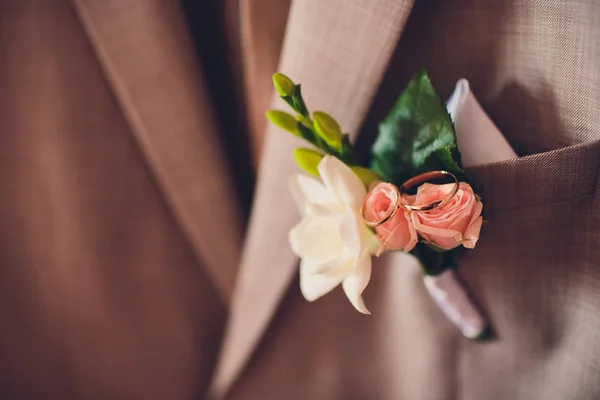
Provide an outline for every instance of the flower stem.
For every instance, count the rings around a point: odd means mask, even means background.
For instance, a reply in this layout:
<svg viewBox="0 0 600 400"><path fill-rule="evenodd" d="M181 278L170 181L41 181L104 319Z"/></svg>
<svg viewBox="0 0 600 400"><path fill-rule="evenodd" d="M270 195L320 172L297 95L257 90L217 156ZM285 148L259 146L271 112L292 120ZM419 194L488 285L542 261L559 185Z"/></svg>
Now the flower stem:
<svg viewBox="0 0 600 400"><path fill-rule="evenodd" d="M454 260L453 252L449 251L444 251L438 250L424 243L418 243L415 247L412 252L419 260L423 268L426 275L433 276L439 275L447 270L456 268L456 264Z"/></svg>

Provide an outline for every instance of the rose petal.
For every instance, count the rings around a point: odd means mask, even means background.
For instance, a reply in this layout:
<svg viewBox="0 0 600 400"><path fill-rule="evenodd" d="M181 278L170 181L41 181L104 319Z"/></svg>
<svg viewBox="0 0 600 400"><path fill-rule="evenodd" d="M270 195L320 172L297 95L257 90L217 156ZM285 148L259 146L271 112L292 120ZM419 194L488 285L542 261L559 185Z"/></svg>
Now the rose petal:
<svg viewBox="0 0 600 400"><path fill-rule="evenodd" d="M308 260L302 259L300 265L300 286L301 292L307 301L314 301L328 293L340 284L347 274L351 267L351 263L349 261L335 272L337 273L319 274L312 274L311 271L315 269L314 263Z"/></svg>
<svg viewBox="0 0 600 400"><path fill-rule="evenodd" d="M418 234L416 228L414 224L410 218L407 218L408 228L409 226L410 235L411 239L404 248L404 252L409 252L415 247L418 242Z"/></svg>
<svg viewBox="0 0 600 400"><path fill-rule="evenodd" d="M471 249L475 248L475 246L479 238L480 232L482 225L483 220L481 216L480 216L468 226L463 236L462 245L467 248Z"/></svg>
<svg viewBox="0 0 600 400"><path fill-rule="evenodd" d="M463 235L460 232L447 229L432 227L422 224L417 213L413 213L411 216L416 229L423 237L426 241L430 241L447 250L449 250L459 246Z"/></svg>
<svg viewBox="0 0 600 400"><path fill-rule="evenodd" d="M377 253L378 257L383 251L394 250L399 250L410 251L416 245L418 238L415 228L410 218L402 210L397 210L396 214L388 221L376 228L378 235L384 242L382 248L379 249Z"/></svg>
<svg viewBox="0 0 600 400"><path fill-rule="evenodd" d="M366 195L366 190L361 180L350 168L337 158L332 156L325 156L320 163L318 167L320 175L326 187L334 193L342 202L355 206L359 206Z"/></svg>
<svg viewBox="0 0 600 400"><path fill-rule="evenodd" d="M451 192L454 187L454 184L447 184L437 185L435 184L425 183L418 188L417 193L414 204L418 206L424 205L435 201L439 201Z"/></svg>
<svg viewBox="0 0 600 400"><path fill-rule="evenodd" d="M455 218L452 222L447 225L447 229L449 229L460 232L464 232L472 219L471 216L471 210L464 210L460 216L461 217L455 217Z"/></svg>
<svg viewBox="0 0 600 400"><path fill-rule="evenodd" d="M353 306L360 312L364 314L370 314L370 312L367 308L362 297L363 292L367 286L370 280L372 268L371 260L371 256L365 256L359 260L355 268L342 282L342 286L346 295Z"/></svg>
<svg viewBox="0 0 600 400"><path fill-rule="evenodd" d="M413 213L411 216L413 222L418 232L439 236L446 237L456 237L456 235L460 235L460 232L443 228L439 228L425 225L421 222L417 213Z"/></svg>
<svg viewBox="0 0 600 400"><path fill-rule="evenodd" d="M474 248L479 238L480 232L482 225L483 220L481 216L483 204L478 197L473 211L471 220L469 224L464 233L462 242L463 246L470 249Z"/></svg>
<svg viewBox="0 0 600 400"><path fill-rule="evenodd" d="M472 224L477 217L480 216L483 210L483 202L482 204L481 200L477 200L476 205L475 203L474 209L472 214L473 216L469 224Z"/></svg>

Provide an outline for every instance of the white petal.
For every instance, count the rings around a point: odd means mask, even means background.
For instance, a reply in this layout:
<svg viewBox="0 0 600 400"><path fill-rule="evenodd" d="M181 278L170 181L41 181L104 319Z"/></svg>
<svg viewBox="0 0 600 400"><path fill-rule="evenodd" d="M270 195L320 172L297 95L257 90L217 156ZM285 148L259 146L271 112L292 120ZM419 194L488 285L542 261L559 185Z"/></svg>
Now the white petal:
<svg viewBox="0 0 600 400"><path fill-rule="evenodd" d="M381 246L381 244L372 230L365 225L362 220L357 211L353 211L350 207L347 207L342 219L340 227L340 236L343 243L352 254L355 260L357 260L364 256L369 256L376 253Z"/></svg>
<svg viewBox="0 0 600 400"><path fill-rule="evenodd" d="M313 274L336 274L341 267L346 267L346 264L348 264L350 268L354 268L355 259L348 248L344 248L340 256L331 260L324 262L315 263L314 268L312 271Z"/></svg>
<svg viewBox="0 0 600 400"><path fill-rule="evenodd" d="M325 156L320 163L318 167L320 175L326 187L334 193L344 203L359 207L366 195L366 190L361 180L350 168L337 158L332 156Z"/></svg>
<svg viewBox="0 0 600 400"><path fill-rule="evenodd" d="M339 209L343 209L343 205L340 203L338 208L338 205L325 204L313 203L307 203L305 209L306 215L318 216L331 217L338 217L335 215L340 213Z"/></svg>
<svg viewBox="0 0 600 400"><path fill-rule="evenodd" d="M365 256L360 259L355 269L343 280L342 285L345 293L352 305L360 312L364 314L370 314L370 312L367 308L362 297L363 292L367 286L370 280L372 268L371 260L371 256Z"/></svg>
<svg viewBox="0 0 600 400"><path fill-rule="evenodd" d="M293 196L301 213L305 215L307 206L312 203L319 203L324 204L337 202L335 195L329 190L318 180L301 174L297 174L290 179L290 189Z"/></svg>
<svg viewBox="0 0 600 400"><path fill-rule="evenodd" d="M340 284L347 275L349 269L351 268L350 263L347 263L337 270L337 271L325 274L313 274L312 272L316 267L314 263L303 258L300 265L300 288L302 293L306 300L313 301L328 293Z"/></svg>
<svg viewBox="0 0 600 400"><path fill-rule="evenodd" d="M376 235L371 229L364 225L361 230L361 239L363 250L361 256L369 256L377 253L380 248L382 244L379 240Z"/></svg>
<svg viewBox="0 0 600 400"><path fill-rule="evenodd" d="M289 236L289 240L291 247L295 254L302 258L308 258L315 261L324 262L331 260L340 256L344 247L339 235L339 228L340 222L338 219L319 216L307 216L298 224L290 230Z"/></svg>
<svg viewBox="0 0 600 400"><path fill-rule="evenodd" d="M342 242L351 252L355 260L357 260L361 253L362 248L360 227L359 222L362 226L362 221L357 220L358 217L355 211L351 207L347 207L342 217L339 234Z"/></svg>

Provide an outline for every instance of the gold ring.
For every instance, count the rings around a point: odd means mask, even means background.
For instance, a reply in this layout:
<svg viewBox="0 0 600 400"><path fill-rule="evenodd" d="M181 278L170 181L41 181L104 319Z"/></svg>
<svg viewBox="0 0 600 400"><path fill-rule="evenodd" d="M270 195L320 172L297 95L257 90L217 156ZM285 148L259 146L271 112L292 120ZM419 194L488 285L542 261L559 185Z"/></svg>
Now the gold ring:
<svg viewBox="0 0 600 400"><path fill-rule="evenodd" d="M458 191L459 187L459 182L455 175L446 171L438 170L440 171L433 171L424 173L407 180L399 189L399 205L405 209L412 212L417 212L430 211L444 205L454 197ZM430 180L443 178L447 177L452 178L454 185L452 190L443 198L427 204L419 206L416 206L405 204L402 200L405 194L412 188L417 185L425 183Z"/></svg>

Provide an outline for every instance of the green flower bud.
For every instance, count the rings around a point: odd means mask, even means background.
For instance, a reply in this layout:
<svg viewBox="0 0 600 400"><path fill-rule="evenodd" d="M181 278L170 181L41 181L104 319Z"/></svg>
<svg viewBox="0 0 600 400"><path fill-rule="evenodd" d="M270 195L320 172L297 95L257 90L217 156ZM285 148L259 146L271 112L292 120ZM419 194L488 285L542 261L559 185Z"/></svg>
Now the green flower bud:
<svg viewBox="0 0 600 400"><path fill-rule="evenodd" d="M330 146L336 149L340 149L342 142L342 133L340 127L338 123L333 117L326 113L321 111L315 111L313 114L314 127L318 135Z"/></svg>
<svg viewBox="0 0 600 400"><path fill-rule="evenodd" d="M361 180L367 189L369 188L371 184L377 181L382 181L382 179L376 172L371 169L357 166L353 166L349 168L351 168L354 172Z"/></svg>
<svg viewBox="0 0 600 400"><path fill-rule="evenodd" d="M291 79L285 75L280 73L275 73L272 77L274 85L276 89L280 96L291 96L294 91L295 85Z"/></svg>
<svg viewBox="0 0 600 400"><path fill-rule="evenodd" d="M293 154L293 157L297 165L304 171L309 174L314 176L319 177L318 166L324 156L324 155L314 150L305 148L296 148Z"/></svg>
<svg viewBox="0 0 600 400"><path fill-rule="evenodd" d="M300 133L298 132L297 121L292 115L286 112L277 110L270 110L265 113L268 120L278 127L291 133L297 136L300 136Z"/></svg>

